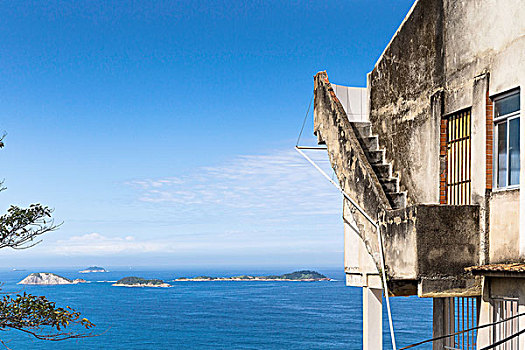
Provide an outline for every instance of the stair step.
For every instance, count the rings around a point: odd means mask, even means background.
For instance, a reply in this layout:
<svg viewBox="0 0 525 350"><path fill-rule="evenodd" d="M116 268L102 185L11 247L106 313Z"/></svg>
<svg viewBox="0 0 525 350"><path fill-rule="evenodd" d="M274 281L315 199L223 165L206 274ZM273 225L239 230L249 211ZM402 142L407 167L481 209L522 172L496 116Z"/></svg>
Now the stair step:
<svg viewBox="0 0 525 350"><path fill-rule="evenodd" d="M392 174L391 168L391 164L376 164L372 166L378 178L382 181L386 179L386 180L391 178Z"/></svg>
<svg viewBox="0 0 525 350"><path fill-rule="evenodd" d="M393 209L398 209L407 207L406 206L406 192L387 192L386 194L389 200Z"/></svg>
<svg viewBox="0 0 525 350"><path fill-rule="evenodd" d="M322 137L320 132L319 131L313 134L317 137L317 144L320 145L325 145L326 143Z"/></svg>
<svg viewBox="0 0 525 350"><path fill-rule="evenodd" d="M392 177L388 179L384 179L380 180L385 192L398 192L399 190L399 183L398 178Z"/></svg>
<svg viewBox="0 0 525 350"><path fill-rule="evenodd" d="M383 149L379 150L371 151L366 152L366 155L370 163L370 164L374 165L377 164L381 164L384 162L385 150Z"/></svg>
<svg viewBox="0 0 525 350"><path fill-rule="evenodd" d="M360 138L363 138L372 136L372 127L370 122L354 122L353 124L358 134L357 136Z"/></svg>
<svg viewBox="0 0 525 350"><path fill-rule="evenodd" d="M369 137L365 137L361 139L360 139L362 144L366 150L367 152L379 150L378 137L376 136L371 136Z"/></svg>
<svg viewBox="0 0 525 350"><path fill-rule="evenodd" d="M379 141L378 136L372 134L372 124L369 122L353 122L352 124L353 128L366 156L382 186L383 189L393 209L405 208L407 200L407 192L399 192L399 177L392 177L392 165L389 163L385 163L385 149L379 149Z"/></svg>

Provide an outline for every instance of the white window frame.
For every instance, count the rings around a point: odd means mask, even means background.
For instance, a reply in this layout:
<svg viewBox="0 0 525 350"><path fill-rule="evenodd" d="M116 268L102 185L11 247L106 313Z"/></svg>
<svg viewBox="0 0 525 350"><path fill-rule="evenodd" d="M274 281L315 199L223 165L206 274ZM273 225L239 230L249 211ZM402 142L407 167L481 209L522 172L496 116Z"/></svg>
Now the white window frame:
<svg viewBox="0 0 525 350"><path fill-rule="evenodd" d="M513 119L520 118L521 106L519 110L496 118L496 101L509 97L517 94L520 98L520 89L517 89L504 93L493 98L493 163L493 190L511 190L520 188L520 184L512 185L508 185L509 180L510 162L510 157L508 148L509 146L509 136L510 130L509 125L509 121ZM506 158L507 164L506 185L501 187L498 185L498 141L497 125L503 121L505 121L507 125L506 132L507 149ZM524 151L520 149L520 154ZM518 134L521 136L518 130ZM520 164L521 169L522 164ZM521 126L521 119L520 124Z"/></svg>

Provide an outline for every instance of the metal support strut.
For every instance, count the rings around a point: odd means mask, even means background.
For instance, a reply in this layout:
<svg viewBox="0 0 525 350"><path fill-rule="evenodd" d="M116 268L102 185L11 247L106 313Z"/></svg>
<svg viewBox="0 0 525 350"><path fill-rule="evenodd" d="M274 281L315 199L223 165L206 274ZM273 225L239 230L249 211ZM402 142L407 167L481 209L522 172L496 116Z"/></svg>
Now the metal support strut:
<svg viewBox="0 0 525 350"><path fill-rule="evenodd" d="M374 226L377 232L382 270L382 276L383 286L387 309L392 346L393 350L397 350L395 339L393 324L389 299L387 281L386 279L385 262L383 250L382 238L380 230L379 220L375 221L341 188L339 184L334 181L311 159L300 149L308 149L327 150L323 147L305 147L295 146L295 149L329 181L333 185L337 188L340 192L352 205L360 213Z"/></svg>

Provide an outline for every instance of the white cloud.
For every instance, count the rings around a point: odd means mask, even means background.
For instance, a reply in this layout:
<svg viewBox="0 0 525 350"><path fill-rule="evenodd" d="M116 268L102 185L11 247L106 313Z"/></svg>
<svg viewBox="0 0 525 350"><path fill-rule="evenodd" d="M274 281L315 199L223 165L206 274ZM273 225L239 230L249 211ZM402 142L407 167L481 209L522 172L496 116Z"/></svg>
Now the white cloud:
<svg viewBox="0 0 525 350"><path fill-rule="evenodd" d="M96 233L92 233L77 236L73 236L67 239L56 241L51 249L53 253L64 255L104 255L116 253L149 253L162 251L166 251L166 247L162 242L148 241L136 241L133 236L119 237L109 237Z"/></svg>
<svg viewBox="0 0 525 350"><path fill-rule="evenodd" d="M139 191L139 200L161 206L173 206L187 209L188 207L227 210L234 210L239 214L257 213L291 215L339 213L341 202L340 195L316 170L293 150L288 150L266 155L252 155L240 156L219 166L198 168L190 174L174 177L136 180L128 183ZM329 170L326 154L323 152L312 155Z"/></svg>
<svg viewBox="0 0 525 350"><path fill-rule="evenodd" d="M197 254L205 251L209 252L236 253L271 251L275 253L293 250L298 251L317 251L323 248L327 250L334 249L334 240L327 239L319 240L305 239L300 241L290 240L254 240L229 233L219 234L212 240L196 240L190 237L172 237L168 239L154 240L144 238L137 240L134 236L118 237L111 237L95 233L73 236L63 240L59 240L55 242L45 250L45 255L82 256L140 255L145 254Z"/></svg>

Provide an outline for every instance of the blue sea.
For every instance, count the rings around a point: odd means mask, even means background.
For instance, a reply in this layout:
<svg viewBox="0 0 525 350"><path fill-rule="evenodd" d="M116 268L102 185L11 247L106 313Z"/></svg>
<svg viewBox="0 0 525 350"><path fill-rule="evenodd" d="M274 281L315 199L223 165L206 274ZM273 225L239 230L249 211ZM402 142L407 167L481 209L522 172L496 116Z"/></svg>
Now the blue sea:
<svg viewBox="0 0 525 350"><path fill-rule="evenodd" d="M0 332L0 337L12 350L27 349L283 349L361 349L362 337L362 292L360 288L345 287L344 274L339 270L317 270L337 281L307 282L232 282L228 281L204 282L173 282L174 288L135 288L113 287L110 282L126 276L157 278L170 281L177 277L188 277L201 275L226 276L245 274L261 275L286 273L293 271L236 269L209 270L171 269L121 269L105 273L80 274L76 271L59 269L29 269L25 271L0 271L0 281L4 281L3 292L23 291L37 295L44 295L61 306L68 305L78 310L97 326L94 331L104 334L92 338L54 342L41 341L16 331ZM404 346L431 337L432 327L432 300L413 297L390 298L398 347ZM15 284L32 272L53 272L68 278L83 278L91 282L86 284L47 286L20 286ZM391 349L386 312L383 323L384 349ZM431 349L429 344L416 349Z"/></svg>

